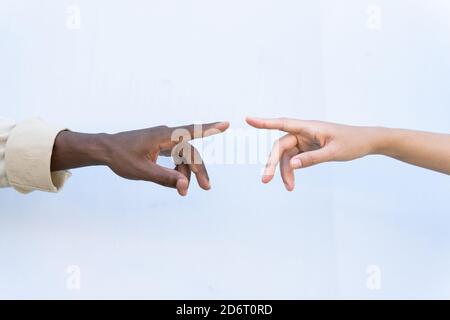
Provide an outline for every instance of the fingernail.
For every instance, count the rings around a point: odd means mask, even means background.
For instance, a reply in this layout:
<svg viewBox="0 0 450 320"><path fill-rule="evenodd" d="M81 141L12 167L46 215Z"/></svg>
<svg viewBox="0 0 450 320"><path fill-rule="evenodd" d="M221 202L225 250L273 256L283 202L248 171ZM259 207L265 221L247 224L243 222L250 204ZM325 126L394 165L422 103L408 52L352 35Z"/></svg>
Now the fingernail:
<svg viewBox="0 0 450 320"><path fill-rule="evenodd" d="M302 163L300 159L294 159L291 161L291 165L294 169L298 168L301 168L302 167Z"/></svg>
<svg viewBox="0 0 450 320"><path fill-rule="evenodd" d="M271 175L264 175L262 178L262 182L266 184L266 183L271 182L269 181L273 178L272 177Z"/></svg>

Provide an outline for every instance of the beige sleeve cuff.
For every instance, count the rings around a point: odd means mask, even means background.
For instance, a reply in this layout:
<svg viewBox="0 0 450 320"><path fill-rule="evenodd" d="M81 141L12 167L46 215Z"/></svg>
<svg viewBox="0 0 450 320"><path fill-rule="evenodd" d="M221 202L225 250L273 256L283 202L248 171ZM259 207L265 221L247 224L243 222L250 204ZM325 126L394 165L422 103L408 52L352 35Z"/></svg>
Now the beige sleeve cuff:
<svg viewBox="0 0 450 320"><path fill-rule="evenodd" d="M5 169L7 179L10 185L20 192L27 193L36 190L51 192L55 192L59 191L70 176L69 172L65 171L51 172L51 157L56 136L66 128L50 126L39 119L31 119L17 125L11 132L6 143L5 154Z"/></svg>

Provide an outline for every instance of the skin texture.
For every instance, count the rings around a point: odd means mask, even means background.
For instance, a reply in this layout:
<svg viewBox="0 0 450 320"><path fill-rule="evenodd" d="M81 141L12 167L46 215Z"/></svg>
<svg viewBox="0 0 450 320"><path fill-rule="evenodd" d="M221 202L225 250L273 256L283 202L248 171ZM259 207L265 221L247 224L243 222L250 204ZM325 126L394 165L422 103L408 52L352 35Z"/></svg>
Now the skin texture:
<svg viewBox="0 0 450 320"><path fill-rule="evenodd" d="M286 118L266 119L248 117L246 120L249 125L259 129L273 129L283 131L287 134L275 142L267 163L264 174L262 179L263 183L268 183L273 179L276 169L279 163L282 179L288 191L294 190L295 184L294 170L332 161L350 161L370 155L384 155L411 164L450 175L450 135L399 129L391 129L379 127L365 127L351 126L318 121L310 121Z"/></svg>
<svg viewBox="0 0 450 320"><path fill-rule="evenodd" d="M165 187L176 188L180 195L185 196L188 191L191 173L194 173L201 188L207 190L211 188L207 170L197 150L188 143L192 139L205 137L224 132L230 126L226 121L201 125L192 125L170 128L166 126L160 126L141 130L131 131L114 134L89 134L66 131L61 132L56 138L52 156L51 171L65 170L89 166L107 166L120 177L132 180L142 180L156 183ZM173 157L176 164L174 169L165 168L157 164L157 160L160 155Z"/></svg>

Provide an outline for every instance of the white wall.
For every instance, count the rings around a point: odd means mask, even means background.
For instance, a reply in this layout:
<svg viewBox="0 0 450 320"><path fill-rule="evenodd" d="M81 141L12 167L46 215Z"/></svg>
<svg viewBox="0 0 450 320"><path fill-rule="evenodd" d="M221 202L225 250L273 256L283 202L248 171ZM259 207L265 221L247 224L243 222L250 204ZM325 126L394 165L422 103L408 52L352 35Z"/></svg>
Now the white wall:
<svg viewBox="0 0 450 320"><path fill-rule="evenodd" d="M0 0L0 114L20 120L34 115L82 131L115 131L165 124L171 125L230 119L233 128L249 130L242 121L246 115L311 118L357 124L373 124L450 132L450 63L450 6L447 1L392 0L290 1L259 0L195 1L178 0L144 1L48 1ZM36 193L25 197L10 190L0 190L0 298L365 298L450 297L449 259L450 229L449 177L381 158L370 158L350 163L324 165L297 173L298 187L294 193L286 193L279 178L266 187L260 183L260 164L210 165L213 190L204 192L194 185L187 198L179 198L174 192L151 184L123 181L102 167L77 170L60 195ZM81 272L81 290L70 290L67 266L77 265ZM73 8L80 10L80 29L69 20ZM381 279L379 290L370 285ZM369 266L375 266L375 274L366 272Z"/></svg>

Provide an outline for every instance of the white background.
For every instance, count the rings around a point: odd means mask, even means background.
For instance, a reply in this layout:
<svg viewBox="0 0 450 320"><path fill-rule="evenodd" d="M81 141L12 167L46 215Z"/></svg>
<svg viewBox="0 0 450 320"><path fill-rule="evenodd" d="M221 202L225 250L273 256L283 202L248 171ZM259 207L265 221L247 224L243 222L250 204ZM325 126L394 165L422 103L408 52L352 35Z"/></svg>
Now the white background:
<svg viewBox="0 0 450 320"><path fill-rule="evenodd" d="M443 0L393 0L380 1L345 0L299 1L239 0L65 1L0 0L0 114L19 121L34 116L83 132L112 132L164 124L172 125L229 119L233 128L249 130L243 120L246 115L291 117L450 132L450 2ZM204 193L194 183L187 198L179 198L174 191L146 183L123 181L102 167L77 170L62 192L56 195L40 193L23 196L12 190L0 190L0 298L236 298L450 298L450 203L450 180L447 176L374 156L351 163L329 164L297 172L298 187L294 193L286 193L279 177L269 186L260 184L261 165L210 165L213 190ZM81 289L73 290L67 268L73 264L81 269ZM374 274L366 272L371 265L378 268L376 287L371 285ZM73 7L80 12L80 25L73 24Z"/></svg>

